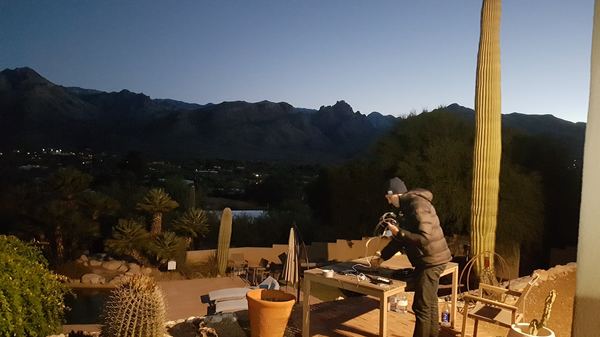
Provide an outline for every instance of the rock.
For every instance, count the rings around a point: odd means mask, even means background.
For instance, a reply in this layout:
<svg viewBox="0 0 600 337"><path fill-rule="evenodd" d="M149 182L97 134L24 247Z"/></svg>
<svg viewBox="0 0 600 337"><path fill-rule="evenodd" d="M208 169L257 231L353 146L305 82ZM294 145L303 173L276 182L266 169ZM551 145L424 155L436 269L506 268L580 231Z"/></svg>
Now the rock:
<svg viewBox="0 0 600 337"><path fill-rule="evenodd" d="M82 260L80 261L85 262L89 260L87 256L84 254L85 255L81 255L79 258L79 260Z"/></svg>
<svg viewBox="0 0 600 337"><path fill-rule="evenodd" d="M140 266L138 264L134 263L128 263L128 271L134 273L139 273L140 271Z"/></svg>
<svg viewBox="0 0 600 337"><path fill-rule="evenodd" d="M539 275L539 279L538 283L541 282L547 281L549 279L549 275L548 271L542 269L538 269L533 272Z"/></svg>
<svg viewBox="0 0 600 337"><path fill-rule="evenodd" d="M129 269L126 264L122 264L117 270L117 271L122 272L127 272Z"/></svg>
<svg viewBox="0 0 600 337"><path fill-rule="evenodd" d="M147 267L143 267L145 268L142 268L142 273L146 275L150 275L152 272L152 268Z"/></svg>
<svg viewBox="0 0 600 337"><path fill-rule="evenodd" d="M106 282L105 278L100 275L92 273L87 273L89 274L84 274L81 278L81 283L90 284L103 284Z"/></svg>
<svg viewBox="0 0 600 337"><path fill-rule="evenodd" d="M114 285L116 285L122 282L123 281L123 277L119 275L119 276L114 277L114 278L109 281L109 284Z"/></svg>
<svg viewBox="0 0 600 337"><path fill-rule="evenodd" d="M90 260L89 261L89 265L93 267L98 267L102 265L102 261L96 260L97 259L92 259Z"/></svg>
<svg viewBox="0 0 600 337"><path fill-rule="evenodd" d="M120 268L123 264L123 261L117 260L112 260L104 262L103 261L102 266L103 268L109 270L116 270Z"/></svg>

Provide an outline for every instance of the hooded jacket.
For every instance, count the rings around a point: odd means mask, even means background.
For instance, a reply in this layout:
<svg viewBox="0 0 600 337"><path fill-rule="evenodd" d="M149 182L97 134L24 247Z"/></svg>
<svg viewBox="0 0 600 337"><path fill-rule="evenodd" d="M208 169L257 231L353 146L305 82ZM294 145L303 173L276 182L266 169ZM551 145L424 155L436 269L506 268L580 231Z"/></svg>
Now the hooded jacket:
<svg viewBox="0 0 600 337"><path fill-rule="evenodd" d="M432 205L433 195L430 191L423 189L414 189L400 196L399 221L398 219L399 231L382 251L381 257L386 260L399 251L404 251L414 267L423 267L434 266L446 263L451 260L451 253L448 247L434 206Z"/></svg>

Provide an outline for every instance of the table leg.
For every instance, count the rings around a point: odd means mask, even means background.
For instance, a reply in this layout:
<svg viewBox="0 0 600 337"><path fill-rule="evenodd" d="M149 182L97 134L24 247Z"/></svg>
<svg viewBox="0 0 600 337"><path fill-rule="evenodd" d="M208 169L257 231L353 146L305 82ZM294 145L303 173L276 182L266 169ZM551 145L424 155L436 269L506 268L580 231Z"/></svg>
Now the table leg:
<svg viewBox="0 0 600 337"><path fill-rule="evenodd" d="M309 337L310 335L310 300L309 302L311 287L311 283L309 278L305 276L304 280L303 291L303 301L302 306L303 310L302 321L302 337Z"/></svg>
<svg viewBox="0 0 600 337"><path fill-rule="evenodd" d="M386 337L387 335L387 318L388 300L387 296L383 295L380 299L380 313L379 332L379 336L382 337Z"/></svg>
<svg viewBox="0 0 600 337"><path fill-rule="evenodd" d="M457 267L453 269L452 276L452 308L451 325L452 329L454 329L456 320L457 308L458 276L459 276L458 271L458 267Z"/></svg>

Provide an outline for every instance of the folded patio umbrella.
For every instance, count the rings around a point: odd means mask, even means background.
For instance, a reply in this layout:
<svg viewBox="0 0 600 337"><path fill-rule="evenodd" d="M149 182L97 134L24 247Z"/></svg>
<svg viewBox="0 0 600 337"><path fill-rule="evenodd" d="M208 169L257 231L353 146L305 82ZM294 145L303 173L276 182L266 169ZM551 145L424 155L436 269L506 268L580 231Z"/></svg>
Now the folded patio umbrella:
<svg viewBox="0 0 600 337"><path fill-rule="evenodd" d="M299 283L299 251L298 242L294 228L292 227L290 230L288 245L287 257L283 272L283 278L286 282L286 284L290 284L295 285Z"/></svg>

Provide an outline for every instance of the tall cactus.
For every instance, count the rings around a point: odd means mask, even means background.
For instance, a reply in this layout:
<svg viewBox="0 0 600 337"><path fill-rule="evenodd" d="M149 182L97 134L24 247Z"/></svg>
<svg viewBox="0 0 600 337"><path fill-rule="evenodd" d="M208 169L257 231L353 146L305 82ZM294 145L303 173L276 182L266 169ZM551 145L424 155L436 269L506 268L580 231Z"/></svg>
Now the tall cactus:
<svg viewBox="0 0 600 337"><path fill-rule="evenodd" d="M153 279L145 275L135 275L126 279L122 284L112 291L104 307L102 332L100 336L107 337L131 337L135 336L156 337L162 337L166 334L165 323L165 305L163 295L160 289Z"/></svg>
<svg viewBox="0 0 600 337"><path fill-rule="evenodd" d="M219 275L223 276L225 275L228 262L229 254L229 250L232 228L232 212L230 208L225 208L222 213L218 240L217 257L218 271Z"/></svg>
<svg viewBox="0 0 600 337"><path fill-rule="evenodd" d="M475 140L473 162L473 174L471 216L471 238L472 252L474 256L487 251L494 252L495 248L498 202L500 166L501 154L501 81L500 58L500 32L501 0L483 0L481 15L481 27L477 65L476 82L475 113ZM484 264L478 261L475 268L480 276Z"/></svg>

